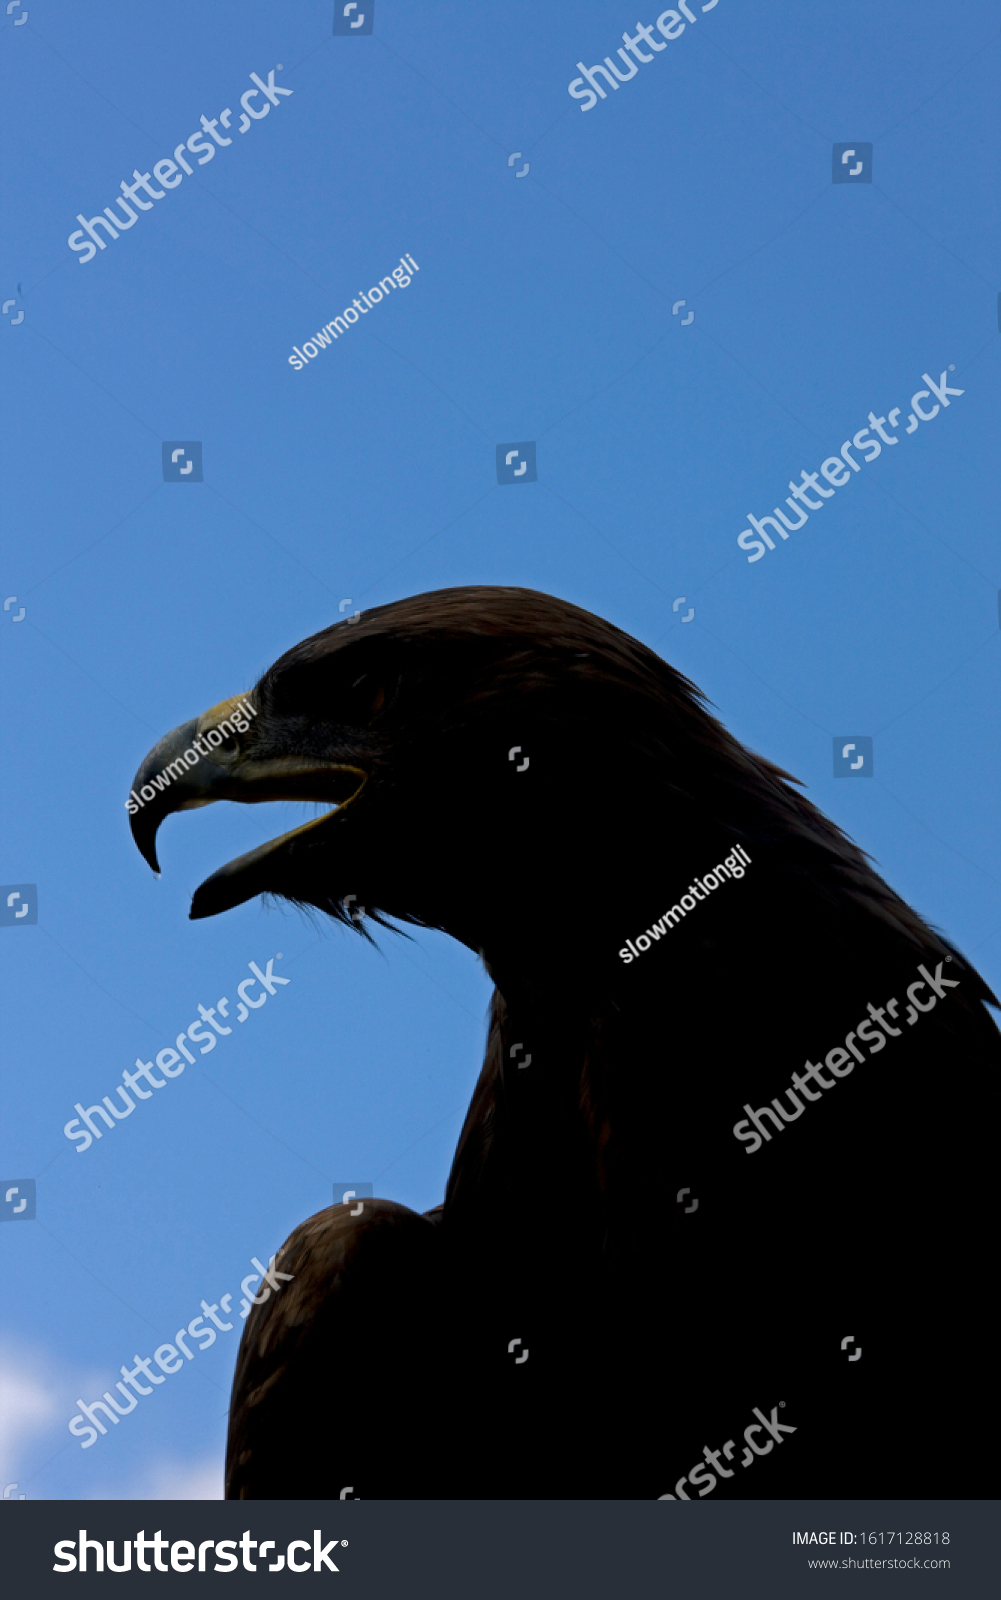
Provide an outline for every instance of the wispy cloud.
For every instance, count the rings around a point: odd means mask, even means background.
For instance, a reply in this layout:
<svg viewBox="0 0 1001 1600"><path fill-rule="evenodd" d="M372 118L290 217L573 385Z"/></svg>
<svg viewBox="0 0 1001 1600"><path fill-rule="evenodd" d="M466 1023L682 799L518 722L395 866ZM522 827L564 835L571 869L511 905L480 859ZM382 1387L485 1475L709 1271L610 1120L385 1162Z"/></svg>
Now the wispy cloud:
<svg viewBox="0 0 1001 1600"><path fill-rule="evenodd" d="M222 1500L224 1496L224 1463L221 1451L215 1455L191 1461L169 1457L161 1457L146 1464L138 1477L129 1482L104 1489L87 1497L100 1500Z"/></svg>
<svg viewBox="0 0 1001 1600"><path fill-rule="evenodd" d="M14 1482L30 1499L44 1492L45 1475L37 1469L70 1440L65 1421L74 1409L70 1395L99 1392L108 1382L107 1375L68 1368L20 1345L6 1344L0 1351L0 1489ZM224 1446L221 1440L217 1451L189 1459L160 1452L128 1467L120 1476L110 1462L104 1465L110 1476L93 1487L91 1475L82 1500L220 1500L224 1498Z"/></svg>
<svg viewBox="0 0 1001 1600"><path fill-rule="evenodd" d="M6 1485L22 1471L26 1450L42 1435L51 1429L57 1417L57 1399L39 1361L7 1351L0 1358L0 1468Z"/></svg>

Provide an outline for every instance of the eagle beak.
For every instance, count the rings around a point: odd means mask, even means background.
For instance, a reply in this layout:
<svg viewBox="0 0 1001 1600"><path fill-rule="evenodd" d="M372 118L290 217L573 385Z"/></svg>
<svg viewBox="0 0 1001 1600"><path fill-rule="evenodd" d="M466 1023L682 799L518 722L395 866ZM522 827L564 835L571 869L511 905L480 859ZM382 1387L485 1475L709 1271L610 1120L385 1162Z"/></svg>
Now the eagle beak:
<svg viewBox="0 0 1001 1600"><path fill-rule="evenodd" d="M307 800L333 804L341 809L362 790L369 774L359 768L295 756L255 758L256 731L251 720L256 714L250 695L226 700L168 733L146 756L135 777L129 802L131 832L139 851L154 871L160 873L155 839L163 819L173 812L192 809L225 799L249 804L277 800ZM190 915L195 918L216 914L271 888L275 855L286 850L292 841L328 822L337 812L317 819L237 859L217 871L196 891Z"/></svg>

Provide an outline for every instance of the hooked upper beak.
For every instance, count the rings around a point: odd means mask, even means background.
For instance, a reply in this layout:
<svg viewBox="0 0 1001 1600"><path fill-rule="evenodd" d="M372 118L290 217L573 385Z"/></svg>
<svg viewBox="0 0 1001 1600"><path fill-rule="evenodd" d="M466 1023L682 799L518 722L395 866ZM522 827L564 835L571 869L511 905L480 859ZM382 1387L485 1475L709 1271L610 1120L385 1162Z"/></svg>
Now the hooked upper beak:
<svg viewBox="0 0 1001 1600"><path fill-rule="evenodd" d="M308 823L227 864L200 886L193 900L191 917L208 916L269 889L267 866L275 854L293 847L293 841L332 820L363 788L368 776L361 768L299 756L257 757L253 699L248 696L230 698L171 731L147 754L136 775L128 804L132 835L141 854L155 872L159 872L155 837L164 818L173 812L191 809L225 799L246 803L298 799L332 803L340 810ZM251 726L244 731L236 727L233 719Z"/></svg>

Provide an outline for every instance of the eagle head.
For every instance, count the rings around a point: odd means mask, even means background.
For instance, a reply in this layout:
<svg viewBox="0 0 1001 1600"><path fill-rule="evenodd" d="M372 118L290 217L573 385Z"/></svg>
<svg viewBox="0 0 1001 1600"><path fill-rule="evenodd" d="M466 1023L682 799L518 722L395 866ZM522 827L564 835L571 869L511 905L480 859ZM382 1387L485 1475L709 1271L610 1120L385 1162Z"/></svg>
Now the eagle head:
<svg viewBox="0 0 1001 1600"><path fill-rule="evenodd" d="M304 800L328 804L328 812L220 867L193 894L191 918L209 917L264 893L314 907L360 928L360 913L442 928L480 952L509 938L523 951L534 942L532 927L546 911L560 920L567 945L577 942L581 913L593 924L594 910L627 880L639 828L646 856L677 850L702 829L693 786L682 777L684 747L700 737L707 751L688 766L704 776L714 740L741 750L701 708L697 690L651 651L603 619L554 597L521 588L467 587L426 593L377 608L307 638L278 659L245 696L223 700L167 735L147 755L134 779L130 826L139 851L157 872L156 833L168 814L221 801Z"/></svg>
<svg viewBox="0 0 1001 1600"><path fill-rule="evenodd" d="M710 714L698 690L647 647L599 617L552 596L521 588L463 587L414 595L338 623L284 653L245 696L222 701L164 737L142 762L129 804L135 844L156 871L156 833L167 814L221 801L305 800L329 805L326 813L220 867L193 894L191 918L209 917L263 894L316 908L363 931L362 915L443 929L482 955L493 976L516 965L551 985L564 970L580 975L603 964L632 925L652 915L665 886L683 886L738 843L770 852L794 872L834 871L848 890L876 881L860 853L790 785L784 772L740 746Z"/></svg>

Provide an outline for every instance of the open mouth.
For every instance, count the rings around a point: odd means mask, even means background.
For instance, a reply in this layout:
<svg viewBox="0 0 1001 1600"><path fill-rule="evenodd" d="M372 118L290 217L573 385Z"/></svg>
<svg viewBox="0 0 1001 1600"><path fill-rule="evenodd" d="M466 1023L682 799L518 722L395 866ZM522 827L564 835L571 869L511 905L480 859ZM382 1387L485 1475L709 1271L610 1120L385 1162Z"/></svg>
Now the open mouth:
<svg viewBox="0 0 1001 1600"><path fill-rule="evenodd" d="M330 767L315 775L323 781L305 785L295 780L277 792L239 797L250 803L267 800L289 800L336 801L335 808L226 863L200 884L193 894L189 917L195 920L218 914L262 893L274 890L288 881L290 867L302 865L301 856L327 843L326 836L342 817L347 806L359 796L367 780L367 774L358 769L345 767ZM301 780L306 775L296 774L294 779ZM321 785L325 792L322 796L317 792Z"/></svg>
<svg viewBox="0 0 1001 1600"><path fill-rule="evenodd" d="M368 773L357 766L300 756L254 758L252 742L247 750L233 728L234 708L249 703L232 699L170 732L146 757L137 774L128 804L132 834L139 850L154 871L159 872L155 839L161 822L172 812L192 809L226 799L251 804L273 801L311 801L335 808L227 863L197 887L189 914L193 920L217 914L264 892L286 892L286 886L303 876L304 859L327 841L331 829L342 823L345 811L358 799L368 780Z"/></svg>

